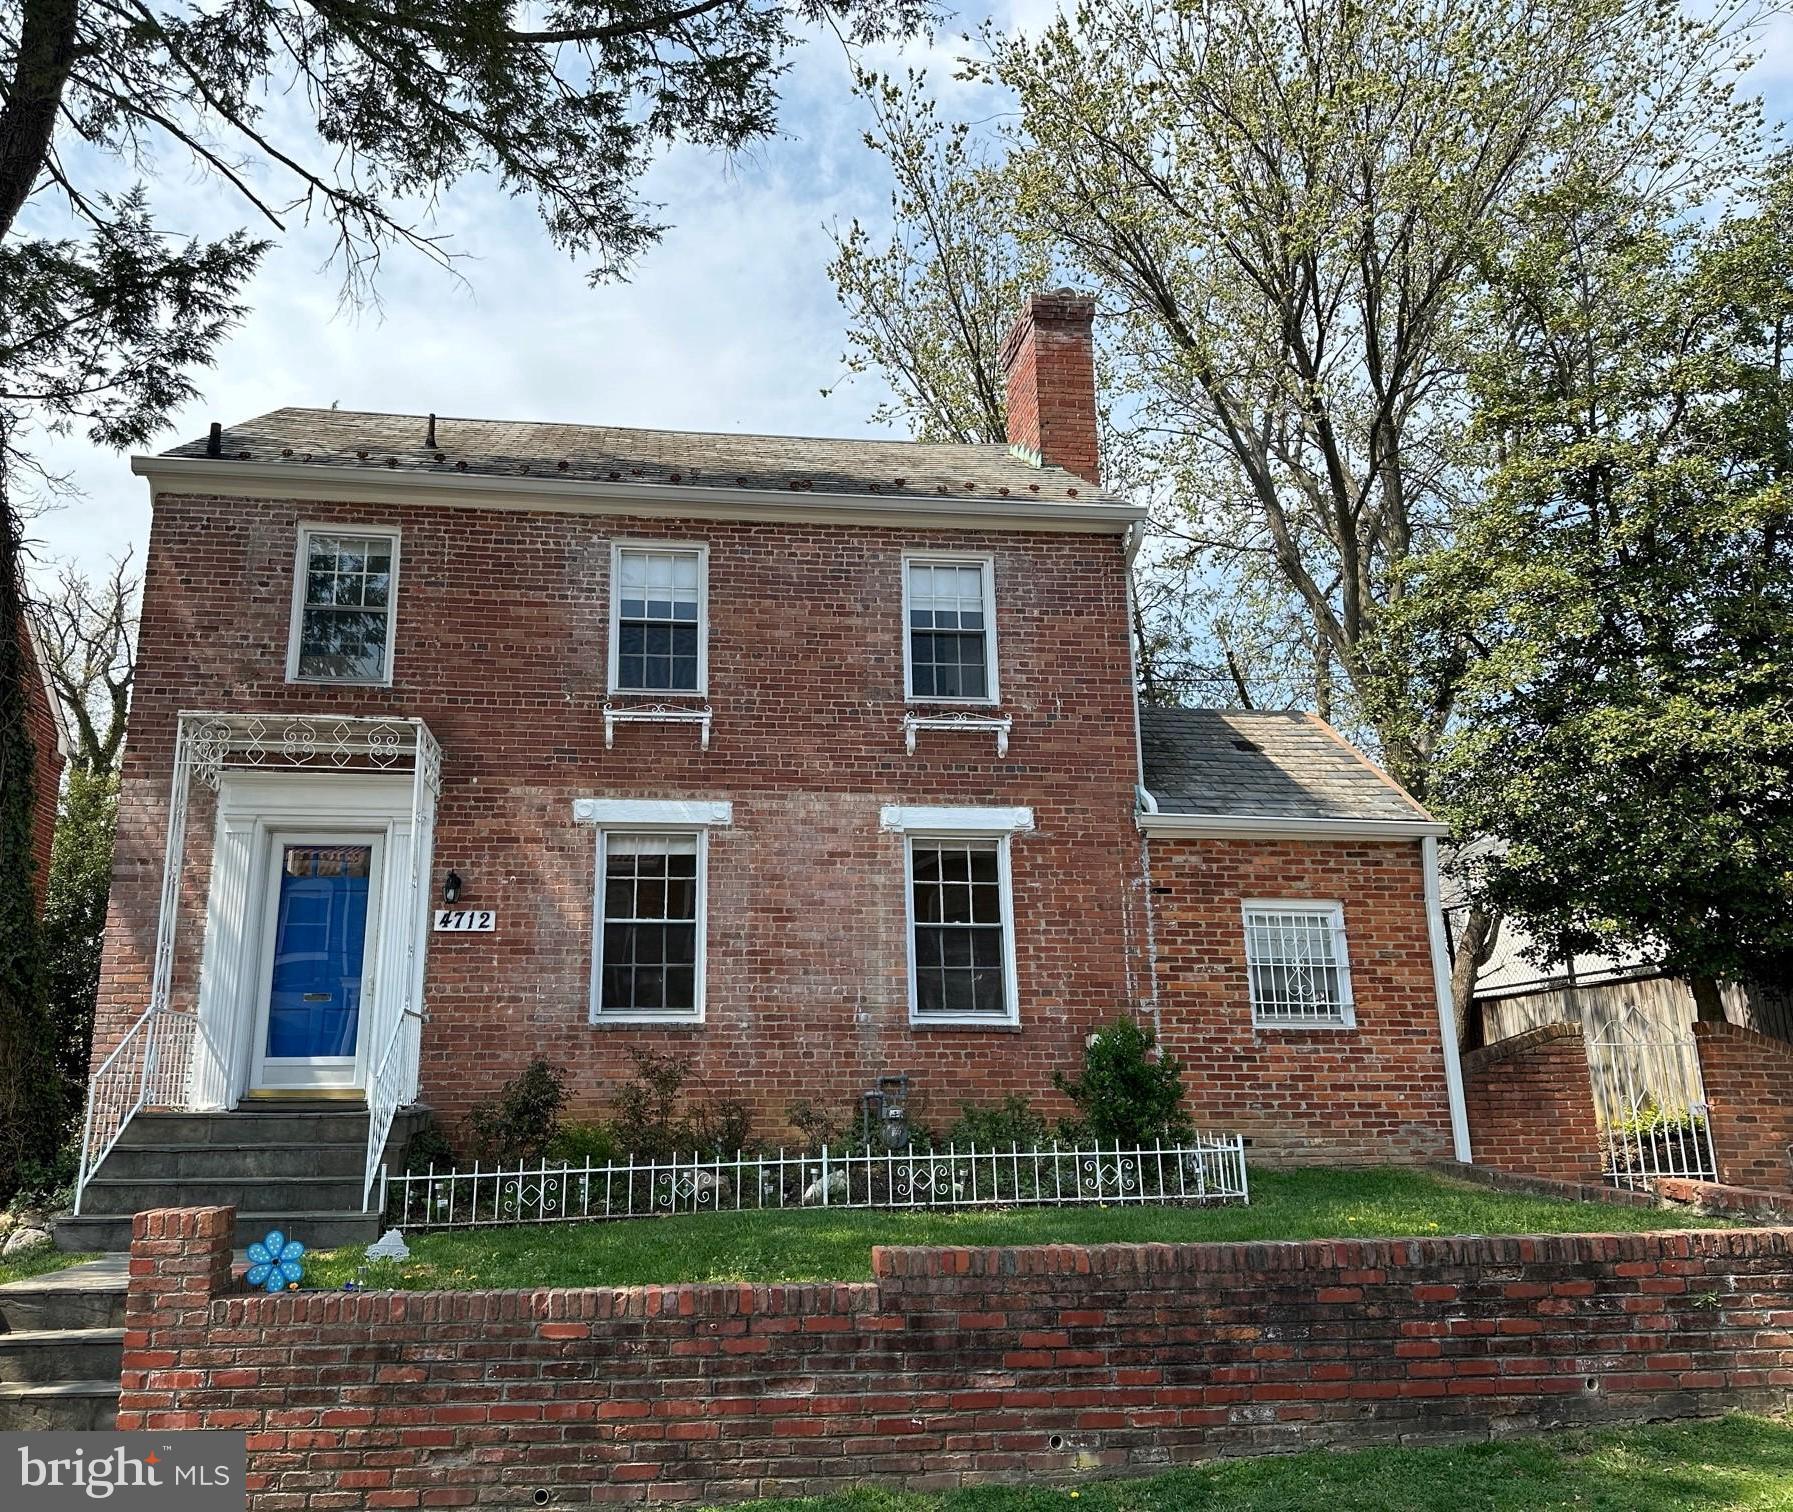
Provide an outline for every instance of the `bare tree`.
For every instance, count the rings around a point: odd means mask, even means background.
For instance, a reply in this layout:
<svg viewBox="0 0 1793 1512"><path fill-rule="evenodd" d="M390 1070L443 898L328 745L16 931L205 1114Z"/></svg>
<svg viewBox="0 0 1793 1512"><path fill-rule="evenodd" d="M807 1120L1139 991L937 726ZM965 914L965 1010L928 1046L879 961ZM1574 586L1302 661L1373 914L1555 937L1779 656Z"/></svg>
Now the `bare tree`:
<svg viewBox="0 0 1793 1512"><path fill-rule="evenodd" d="M91 579L69 564L61 568L53 592L32 602L29 609L45 652L47 674L63 704L75 738L74 762L96 777L115 771L124 741L135 665L139 579L132 571L131 551L114 561L107 576Z"/></svg>

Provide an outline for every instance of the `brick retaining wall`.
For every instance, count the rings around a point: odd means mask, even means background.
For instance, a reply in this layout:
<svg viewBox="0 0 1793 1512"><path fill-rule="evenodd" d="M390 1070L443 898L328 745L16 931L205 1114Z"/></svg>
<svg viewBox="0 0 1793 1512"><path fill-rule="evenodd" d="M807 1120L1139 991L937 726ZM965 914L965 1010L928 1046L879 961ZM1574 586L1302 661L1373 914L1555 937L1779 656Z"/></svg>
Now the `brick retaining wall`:
<svg viewBox="0 0 1793 1512"><path fill-rule="evenodd" d="M1601 1169L1601 1144L1583 1035L1579 1025L1545 1025L1462 1055L1462 1068L1466 1110L1475 1162L1511 1172L1573 1182L1598 1180Z"/></svg>
<svg viewBox="0 0 1793 1512"><path fill-rule="evenodd" d="M1793 1229L1368 1242L873 1250L874 1282L836 1285L703 1285L510 1292L220 1295L232 1241L229 1209L180 1209L136 1216L119 1427L247 1429L252 1512L530 1502L540 1488L557 1504L822 1493L865 1481L921 1488L1154 1470L1214 1455L1492 1435L1556 1425L1786 1408L1793 1382Z"/></svg>
<svg viewBox="0 0 1793 1512"><path fill-rule="evenodd" d="M1785 1192L1793 1189L1793 1056L1793 1044L1729 1023L1698 1022L1694 1026L1720 1181L1727 1184Z"/></svg>

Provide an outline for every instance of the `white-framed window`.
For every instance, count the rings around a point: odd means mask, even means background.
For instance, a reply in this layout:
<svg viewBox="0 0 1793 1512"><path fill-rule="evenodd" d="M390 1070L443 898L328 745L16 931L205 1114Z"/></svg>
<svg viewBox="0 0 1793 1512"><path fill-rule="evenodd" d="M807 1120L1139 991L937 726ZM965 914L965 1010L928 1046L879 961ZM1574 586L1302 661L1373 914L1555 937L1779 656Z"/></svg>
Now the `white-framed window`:
<svg viewBox="0 0 1793 1512"><path fill-rule="evenodd" d="M1018 1021L1012 890L1008 834L989 835L912 833L905 837L911 1024L1012 1024Z"/></svg>
<svg viewBox="0 0 1793 1512"><path fill-rule="evenodd" d="M1335 902L1246 901L1242 909L1253 1024L1278 1027L1351 1028L1355 1023L1343 908Z"/></svg>
<svg viewBox="0 0 1793 1512"><path fill-rule="evenodd" d="M989 556L915 552L903 557L904 652L906 697L911 702L993 705L999 702L993 559Z"/></svg>
<svg viewBox="0 0 1793 1512"><path fill-rule="evenodd" d="M399 559L399 534L396 529L305 524L299 526L286 677L292 681L389 685L392 680Z"/></svg>
<svg viewBox="0 0 1793 1512"><path fill-rule="evenodd" d="M590 1015L592 1021L697 1021L703 1017L706 916L707 831L701 828L689 830L600 829L598 833L594 949Z"/></svg>
<svg viewBox="0 0 1793 1512"><path fill-rule="evenodd" d="M707 690L707 546L620 541L613 544L611 613L608 685L611 692L704 694Z"/></svg>

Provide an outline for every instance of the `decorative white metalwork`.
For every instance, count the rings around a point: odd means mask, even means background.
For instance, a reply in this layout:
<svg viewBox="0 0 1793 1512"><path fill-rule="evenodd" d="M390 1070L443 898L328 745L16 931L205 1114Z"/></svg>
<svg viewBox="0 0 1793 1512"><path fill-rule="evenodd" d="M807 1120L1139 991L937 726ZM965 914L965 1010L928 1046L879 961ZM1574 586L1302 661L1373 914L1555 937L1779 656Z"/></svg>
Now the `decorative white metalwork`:
<svg viewBox="0 0 1793 1512"><path fill-rule="evenodd" d="M369 1089L370 1121L366 1194L369 1198L396 1108L415 1100L428 898L425 868L441 779L441 748L421 719L182 711L178 716L155 947L147 1009L90 1080L75 1206L77 1214L88 1181L136 1113L146 1106L185 1107L195 1036L194 1015L170 1007L190 793L193 778L217 792L225 770L313 766L320 755L344 770L385 771L409 762L413 775L409 884L415 927L408 945L404 1002Z"/></svg>
<svg viewBox="0 0 1793 1512"><path fill-rule="evenodd" d="M1618 1187L1645 1188L1659 1176L1717 1180L1717 1168L1697 1043L1691 1034L1650 1020L1634 1007L1628 1007L1587 1044L1595 1105L1605 1145L1605 1178Z"/></svg>
<svg viewBox="0 0 1793 1512"><path fill-rule="evenodd" d="M915 755L917 732L922 730L977 733L994 732L997 759L1007 757L1012 720L1010 715L986 716L967 714L924 715L909 713L904 716L903 727L906 754Z"/></svg>
<svg viewBox="0 0 1793 1512"><path fill-rule="evenodd" d="M1049 1205L1249 1202L1243 1139L1237 1134L1197 1134L1184 1144L1129 1148L1051 1146L929 1151L821 1150L819 1154L678 1155L669 1159L551 1164L386 1176L381 1210L390 1222L409 1229L584 1221L706 1211L740 1212L803 1207L896 1208Z"/></svg>
<svg viewBox="0 0 1793 1512"><path fill-rule="evenodd" d="M616 725L624 723L671 724L696 724L700 726L701 750L709 751L713 713L711 706L685 707L663 704L617 705L606 702L603 707L606 750L613 749Z"/></svg>

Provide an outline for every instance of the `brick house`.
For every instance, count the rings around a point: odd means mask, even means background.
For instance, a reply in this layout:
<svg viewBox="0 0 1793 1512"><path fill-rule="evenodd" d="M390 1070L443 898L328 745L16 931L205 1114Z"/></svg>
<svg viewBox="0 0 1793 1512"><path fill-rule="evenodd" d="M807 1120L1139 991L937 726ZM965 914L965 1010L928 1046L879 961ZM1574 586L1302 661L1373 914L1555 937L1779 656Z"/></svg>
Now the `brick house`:
<svg viewBox="0 0 1793 1512"><path fill-rule="evenodd" d="M45 653L29 614L24 617L22 637L27 728L33 748L35 796L33 811L33 878L40 910L46 897L56 821L58 817L62 775L70 750L69 736L59 698L49 680Z"/></svg>
<svg viewBox="0 0 1793 1512"><path fill-rule="evenodd" d="M155 503L94 1064L151 1067L148 1102L223 1116L277 1099L344 1099L366 1129L370 1180L395 1111L421 1097L451 1123L538 1054L566 1070L579 1113L599 1114L637 1047L690 1053L708 1095L742 1100L763 1132L782 1131L797 1100L843 1110L883 1073L907 1071L923 1119L1019 1092L1049 1104L1093 1025L1126 1011L1148 1014L1189 1068L1195 1108L1287 1158L1413 1159L1465 1154L1452 1036L1441 1032L1433 850L1440 827L1321 724L1289 716L1146 712L1143 747L1132 665L1129 567L1146 511L1098 485L1090 301L1063 293L1033 298L1007 342L1012 445L999 447L682 433L286 409L134 463ZM95 1154L125 1125L97 1078Z"/></svg>

